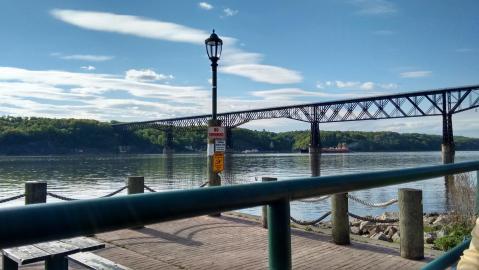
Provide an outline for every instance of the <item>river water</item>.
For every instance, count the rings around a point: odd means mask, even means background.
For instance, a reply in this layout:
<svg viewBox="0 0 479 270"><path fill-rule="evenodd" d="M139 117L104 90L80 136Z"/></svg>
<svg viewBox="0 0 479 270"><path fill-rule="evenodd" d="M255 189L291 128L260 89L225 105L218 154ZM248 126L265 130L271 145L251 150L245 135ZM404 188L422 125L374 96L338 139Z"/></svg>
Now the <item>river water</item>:
<svg viewBox="0 0 479 270"><path fill-rule="evenodd" d="M82 199L99 197L124 186L127 176L136 175L145 176L145 184L156 190L188 189L197 188L206 180L206 158L204 154L175 154L170 156L162 155L116 155L17 157L0 157L0 199L23 193L25 181L39 180L47 181L49 191L65 196ZM312 176L309 154L234 154L228 157L222 177L224 185L258 182L262 176L276 177L281 180L291 178ZM323 154L320 161L321 175L334 175L441 164L440 152L397 152L393 153L369 153ZM423 203L425 212L440 212L446 209L448 202L445 182L442 177L408 184L359 191L351 194L368 201L382 202L397 198L398 187L411 187L423 190ZM292 202L291 210L293 217L301 219L313 219L330 209L329 199L316 203ZM379 209L367 207L350 200L350 212L361 215L376 215L386 211L397 211L397 205ZM479 152L460 151L456 153L456 162L472 160L479 160ZM23 205L23 199L0 204L0 207ZM259 214L259 208L241 210L248 213ZM57 202L55 198L48 198L48 202Z"/></svg>

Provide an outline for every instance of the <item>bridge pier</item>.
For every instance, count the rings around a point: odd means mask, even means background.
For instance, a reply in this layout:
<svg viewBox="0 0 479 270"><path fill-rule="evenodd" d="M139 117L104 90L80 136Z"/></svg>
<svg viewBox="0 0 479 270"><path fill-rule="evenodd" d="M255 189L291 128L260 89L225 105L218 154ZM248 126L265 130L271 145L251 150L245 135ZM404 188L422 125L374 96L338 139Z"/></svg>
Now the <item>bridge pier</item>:
<svg viewBox="0 0 479 270"><path fill-rule="evenodd" d="M441 146L442 158L444 164L454 163L455 155L455 147L453 135L452 114L449 114L444 112L443 115L443 142Z"/></svg>
<svg viewBox="0 0 479 270"><path fill-rule="evenodd" d="M233 152L233 146L232 129L234 128L230 127L227 127L225 128L226 132L226 152L229 153Z"/></svg>
<svg viewBox="0 0 479 270"><path fill-rule="evenodd" d="M310 143L309 147L310 161L311 176L320 176L320 169L321 149L320 136L319 123L317 122L311 122Z"/></svg>
<svg viewBox="0 0 479 270"><path fill-rule="evenodd" d="M174 152L173 145L173 131L170 129L169 129L165 131L166 138L163 150L163 154L171 154Z"/></svg>
<svg viewBox="0 0 479 270"><path fill-rule="evenodd" d="M314 121L316 122L311 122L310 138L309 153L311 154L315 153L320 154L321 152L320 132L319 127L319 122L318 122Z"/></svg>

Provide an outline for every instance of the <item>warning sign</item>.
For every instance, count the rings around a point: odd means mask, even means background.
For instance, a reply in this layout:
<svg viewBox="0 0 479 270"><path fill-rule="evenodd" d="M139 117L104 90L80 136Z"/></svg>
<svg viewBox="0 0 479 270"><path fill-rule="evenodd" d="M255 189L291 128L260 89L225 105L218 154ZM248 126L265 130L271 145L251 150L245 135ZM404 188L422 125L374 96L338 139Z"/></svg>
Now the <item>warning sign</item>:
<svg viewBox="0 0 479 270"><path fill-rule="evenodd" d="M208 127L208 139L224 139L225 137L225 128L223 127Z"/></svg>
<svg viewBox="0 0 479 270"><path fill-rule="evenodd" d="M223 139L216 139L215 142L215 152L225 152L226 148L226 141Z"/></svg>
<svg viewBox="0 0 479 270"><path fill-rule="evenodd" d="M224 169L224 154L220 152L213 154L213 171L216 173L222 172Z"/></svg>

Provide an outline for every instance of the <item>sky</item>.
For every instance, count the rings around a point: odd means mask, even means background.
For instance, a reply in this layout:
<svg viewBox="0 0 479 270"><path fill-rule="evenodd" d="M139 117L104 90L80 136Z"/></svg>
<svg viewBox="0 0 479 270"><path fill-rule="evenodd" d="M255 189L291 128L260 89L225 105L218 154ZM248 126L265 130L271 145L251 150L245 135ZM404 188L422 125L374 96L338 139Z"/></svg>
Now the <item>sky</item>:
<svg viewBox="0 0 479 270"><path fill-rule="evenodd" d="M455 1L413 0L396 1L380 0L226 1L48 1L17 1L0 1L0 115L31 116L62 118L89 118L104 121L140 121L211 113L211 67L203 44L213 28L224 42L218 73L218 112L344 99L348 98L479 84L479 2L472 0ZM322 124L320 129L410 132L441 134L441 119L436 117L423 118ZM454 130L456 135L479 137L479 112L469 111L454 116ZM250 122L243 127L276 131L307 129L307 124L291 120L276 119Z"/></svg>

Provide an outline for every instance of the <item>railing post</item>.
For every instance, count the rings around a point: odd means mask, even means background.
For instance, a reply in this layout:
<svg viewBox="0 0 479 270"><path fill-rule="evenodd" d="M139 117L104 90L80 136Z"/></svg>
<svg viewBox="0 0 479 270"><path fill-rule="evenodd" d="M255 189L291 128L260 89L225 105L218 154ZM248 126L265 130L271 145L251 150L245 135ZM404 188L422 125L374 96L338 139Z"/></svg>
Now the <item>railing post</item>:
<svg viewBox="0 0 479 270"><path fill-rule="evenodd" d="M27 204L46 203L47 191L47 183L42 181L29 181L25 183L25 204Z"/></svg>
<svg viewBox="0 0 479 270"><path fill-rule="evenodd" d="M290 206L289 201L287 198L274 202L268 205L268 223L269 253L269 268L274 270L283 269L292 269L291 248L290 212Z"/></svg>
<svg viewBox="0 0 479 270"><path fill-rule="evenodd" d="M144 193L144 177L142 176L129 176L128 178L127 189L128 195L140 193Z"/></svg>
<svg viewBox="0 0 479 270"><path fill-rule="evenodd" d="M424 257L423 215L422 194L421 190L406 188L401 188L398 193L399 217L400 245L400 253L401 257L409 259L423 259Z"/></svg>
<svg viewBox="0 0 479 270"><path fill-rule="evenodd" d="M262 216L261 223L263 228L268 228L268 224L267 219L268 218L267 213L267 206L265 205L263 206L262 207ZM262 182L277 181L277 178L271 177L262 177Z"/></svg>
<svg viewBox="0 0 479 270"><path fill-rule="evenodd" d="M347 193L340 193L332 195L332 230L333 240L335 244L344 245L350 244L350 230L348 214L348 200Z"/></svg>

